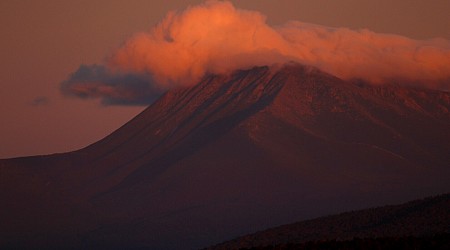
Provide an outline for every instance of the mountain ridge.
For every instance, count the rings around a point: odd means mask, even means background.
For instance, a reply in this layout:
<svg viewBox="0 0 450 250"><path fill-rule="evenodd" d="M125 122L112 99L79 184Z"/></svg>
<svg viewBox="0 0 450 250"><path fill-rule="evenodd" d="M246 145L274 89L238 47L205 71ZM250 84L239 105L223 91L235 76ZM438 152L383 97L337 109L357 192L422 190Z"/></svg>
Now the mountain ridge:
<svg viewBox="0 0 450 250"><path fill-rule="evenodd" d="M105 138L87 147L70 153L5 160L0 160L0 197L6 201L1 218L14 228L0 228L1 232L16 240L0 242L24 242L43 241L44 235L33 236L35 228L42 228L51 235L61 231L68 243L104 246L151 246L162 249L197 248L228 238L263 228L340 211L402 201L448 191L450 176L448 148L450 139L450 93L389 85L380 86L352 84L312 67L295 64L288 64L277 68L261 67L238 71L232 74L207 76L196 86L171 90L129 122ZM31 234L21 239L20 233L25 231ZM24 219L20 219L25 210L28 214Z"/></svg>

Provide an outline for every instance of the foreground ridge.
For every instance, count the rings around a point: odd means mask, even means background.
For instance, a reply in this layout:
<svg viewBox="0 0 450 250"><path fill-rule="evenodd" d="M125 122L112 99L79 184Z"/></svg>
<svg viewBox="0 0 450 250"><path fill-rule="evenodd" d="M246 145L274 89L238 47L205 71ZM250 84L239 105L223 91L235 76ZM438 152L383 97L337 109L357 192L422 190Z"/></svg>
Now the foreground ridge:
<svg viewBox="0 0 450 250"><path fill-rule="evenodd" d="M389 244L415 242L436 239L445 239L450 233L450 216L448 212L450 205L450 193L438 196L413 201L399 205L387 206L343 213L276 227L245 236L208 248L209 249L264 249L269 246L278 249L308 249L314 246L336 246L336 241L342 241L342 245L371 244L384 243ZM449 238L441 244L450 244Z"/></svg>

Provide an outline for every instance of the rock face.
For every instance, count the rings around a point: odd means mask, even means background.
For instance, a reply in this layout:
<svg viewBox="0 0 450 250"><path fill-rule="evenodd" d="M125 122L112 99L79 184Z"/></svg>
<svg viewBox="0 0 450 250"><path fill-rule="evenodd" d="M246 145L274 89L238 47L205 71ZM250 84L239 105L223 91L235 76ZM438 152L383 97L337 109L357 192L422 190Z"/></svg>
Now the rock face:
<svg viewBox="0 0 450 250"><path fill-rule="evenodd" d="M347 210L399 202L450 191L450 93L390 85L376 86L346 82L312 67L288 64L280 67L259 67L222 76L209 76L193 87L171 90L135 118L104 139L78 151L62 154L0 160L0 236L0 246L54 246L151 247L155 249L186 249L202 247L265 228L294 221Z"/></svg>

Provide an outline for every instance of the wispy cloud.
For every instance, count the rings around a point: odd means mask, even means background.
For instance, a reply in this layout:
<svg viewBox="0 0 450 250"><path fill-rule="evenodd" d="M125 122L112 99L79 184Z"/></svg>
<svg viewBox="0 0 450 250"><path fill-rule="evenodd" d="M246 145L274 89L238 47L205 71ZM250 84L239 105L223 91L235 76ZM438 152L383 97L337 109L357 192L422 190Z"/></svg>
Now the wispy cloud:
<svg viewBox="0 0 450 250"><path fill-rule="evenodd" d="M63 82L61 86L62 92L67 95L82 98L101 98L104 105L145 105L151 103L163 93L163 89L159 88L154 82L150 74L114 72L102 65L81 65L77 71L70 75L69 79Z"/></svg>
<svg viewBox="0 0 450 250"><path fill-rule="evenodd" d="M50 101L48 97L43 96L39 96L37 97L30 102L30 105L35 106L43 106L48 105Z"/></svg>

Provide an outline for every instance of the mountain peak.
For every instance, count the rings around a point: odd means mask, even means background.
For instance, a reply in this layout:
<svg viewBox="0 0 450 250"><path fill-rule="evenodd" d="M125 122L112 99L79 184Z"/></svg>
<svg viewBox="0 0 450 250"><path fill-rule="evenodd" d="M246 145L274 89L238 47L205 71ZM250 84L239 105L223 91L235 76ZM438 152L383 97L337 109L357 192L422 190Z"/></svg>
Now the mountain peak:
<svg viewBox="0 0 450 250"><path fill-rule="evenodd" d="M159 249L175 249L198 248L258 229L331 213L406 200L448 191L450 175L448 167L450 142L450 93L389 85L362 85L348 82L309 66L291 63L269 67L257 67L228 74L207 76L194 86L171 90L132 120L102 140L78 151L50 156L1 160L0 198L9 214L0 217L14 228L1 228L0 232L16 246L42 244L42 236L38 234L22 236L21 232L29 232L39 228L51 235L61 235L61 242L51 241L56 246L68 242L78 245L88 241L90 245L138 247L148 246ZM23 224L22 214L26 214L31 222ZM29 207L37 207L31 213ZM59 211L51 215L47 211Z"/></svg>

